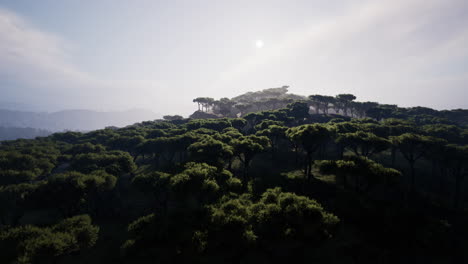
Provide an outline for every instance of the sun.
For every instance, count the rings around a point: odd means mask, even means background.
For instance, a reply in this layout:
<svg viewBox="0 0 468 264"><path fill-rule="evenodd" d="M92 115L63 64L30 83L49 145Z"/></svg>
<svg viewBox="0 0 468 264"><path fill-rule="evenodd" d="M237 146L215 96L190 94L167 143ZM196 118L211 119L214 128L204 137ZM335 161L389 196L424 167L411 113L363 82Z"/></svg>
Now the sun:
<svg viewBox="0 0 468 264"><path fill-rule="evenodd" d="M262 40L258 40L255 42L255 46L258 48L262 48L264 46L264 42Z"/></svg>

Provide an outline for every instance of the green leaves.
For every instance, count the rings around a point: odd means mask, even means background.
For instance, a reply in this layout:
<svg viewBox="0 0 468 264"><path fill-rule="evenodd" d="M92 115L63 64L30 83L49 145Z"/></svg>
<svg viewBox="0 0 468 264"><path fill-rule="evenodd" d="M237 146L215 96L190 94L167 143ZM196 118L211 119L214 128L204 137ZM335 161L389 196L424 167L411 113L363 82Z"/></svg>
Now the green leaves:
<svg viewBox="0 0 468 264"><path fill-rule="evenodd" d="M390 138L393 144L399 149L406 159L410 162L414 162L422 157L429 148L431 143L436 139L413 133L406 133L399 136L395 136Z"/></svg>
<svg viewBox="0 0 468 264"><path fill-rule="evenodd" d="M86 215L81 215L66 219L51 227L41 228L33 226L25 226L14 228L4 230L0 232L0 248L2 248L2 254L0 254L0 259L5 263L49 263L53 262L56 257L64 255L94 246L98 237L99 228L92 225L90 217Z"/></svg>
<svg viewBox="0 0 468 264"><path fill-rule="evenodd" d="M269 252L272 248L280 251L280 247L289 241L289 246L302 246L290 242L295 240L320 242L330 237L334 226L340 221L337 217L325 211L321 205L314 200L291 193L282 192L280 188L268 189L255 203L249 196L245 195L235 198L222 199L220 203L210 207L210 218L212 230L208 230L208 236L210 243L207 249L224 251L231 246L242 249L248 246L260 251L259 247ZM284 246L281 251L289 249ZM273 255L279 252L270 252ZM223 245L223 248L218 247Z"/></svg>
<svg viewBox="0 0 468 264"><path fill-rule="evenodd" d="M390 147L390 142L383 138L379 137L372 133L360 131L353 133L347 133L341 134L337 137L336 142L347 148L351 150L357 155L368 157L376 153L382 152Z"/></svg>
<svg viewBox="0 0 468 264"><path fill-rule="evenodd" d="M136 166L132 158L129 153L121 151L110 151L112 152L101 153L97 153L79 154L72 160L71 165L71 169L77 171L84 173L89 173L96 170L104 170L108 173L112 174L116 176L120 176L126 173L129 173L136 169Z"/></svg>
<svg viewBox="0 0 468 264"><path fill-rule="evenodd" d="M222 166L228 158L229 159L234 154L233 151L234 151L233 147L229 146L229 145L217 140L210 136L204 136L201 140L192 144L188 148L188 150L196 161L203 162L216 166Z"/></svg>
<svg viewBox="0 0 468 264"><path fill-rule="evenodd" d="M345 187L349 185L349 180L354 180L354 186L357 191L367 191L379 184L388 185L397 181L401 175L399 171L391 168L387 168L382 165L364 157L356 156L349 156L344 160L325 160L316 162L316 164L322 174L333 174L337 176L337 182L341 181Z"/></svg>
<svg viewBox="0 0 468 264"><path fill-rule="evenodd" d="M323 144L332 138L333 132L332 127L326 125L320 124L309 124L307 125L302 125L297 127L293 127L287 130L286 134L290 140L300 143L307 152L313 152L321 144Z"/></svg>

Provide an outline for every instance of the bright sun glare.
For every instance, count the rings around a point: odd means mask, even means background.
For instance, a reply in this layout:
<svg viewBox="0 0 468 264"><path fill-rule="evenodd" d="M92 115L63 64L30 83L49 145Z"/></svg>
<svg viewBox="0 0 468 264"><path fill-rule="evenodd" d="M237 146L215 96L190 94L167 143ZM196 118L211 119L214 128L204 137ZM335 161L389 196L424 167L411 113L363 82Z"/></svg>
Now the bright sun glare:
<svg viewBox="0 0 468 264"><path fill-rule="evenodd" d="M258 48L262 48L264 46L264 42L261 40L257 40L255 43L256 47Z"/></svg>

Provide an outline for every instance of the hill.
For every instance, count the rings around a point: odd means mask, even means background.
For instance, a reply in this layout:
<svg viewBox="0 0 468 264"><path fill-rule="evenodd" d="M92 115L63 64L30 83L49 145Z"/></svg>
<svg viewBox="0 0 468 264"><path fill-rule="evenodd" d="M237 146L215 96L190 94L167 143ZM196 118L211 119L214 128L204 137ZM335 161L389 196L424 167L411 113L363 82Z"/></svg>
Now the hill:
<svg viewBox="0 0 468 264"><path fill-rule="evenodd" d="M468 213L468 129L463 123L466 118L466 110L438 111L426 108L402 108L374 103L361 112L352 95L342 94L332 98L315 95L290 101L285 107L255 112L238 112L235 117L226 117L215 109L214 99L198 98L200 113L208 113L218 118L199 119L165 116L165 120L146 121L120 128L115 127L86 132L63 132L32 140L19 140L0 142L0 263L282 263L286 262L305 263L465 263L467 259ZM251 102L266 102L262 91ZM285 93L284 89L269 91Z"/></svg>

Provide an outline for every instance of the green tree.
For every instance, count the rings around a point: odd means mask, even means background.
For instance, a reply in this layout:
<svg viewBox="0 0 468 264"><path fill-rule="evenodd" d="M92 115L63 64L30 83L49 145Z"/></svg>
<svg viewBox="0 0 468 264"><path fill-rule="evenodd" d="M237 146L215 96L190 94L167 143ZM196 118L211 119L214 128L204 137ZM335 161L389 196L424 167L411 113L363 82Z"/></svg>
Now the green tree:
<svg viewBox="0 0 468 264"><path fill-rule="evenodd" d="M455 180L455 187L453 199L453 204L454 208L458 208L460 203L461 194L462 188L462 184L465 177L468 173L468 145L460 146L451 144L446 146L446 150L444 152L445 157L444 158L447 162L446 164L448 165L452 175Z"/></svg>
<svg viewBox="0 0 468 264"><path fill-rule="evenodd" d="M301 145L304 150L306 154L305 170L307 178L310 180L312 176L312 169L314 154L322 145L327 143L332 137L333 133L329 126L321 124L309 124L307 125L303 125L296 127L291 128L286 131L286 135L291 141L296 142Z"/></svg>
<svg viewBox="0 0 468 264"><path fill-rule="evenodd" d="M233 155L233 148L229 145L221 141L217 140L210 136L206 136L198 141L192 144L188 148L188 150L196 161L202 162L219 167L223 166L226 160L229 160Z"/></svg>
<svg viewBox="0 0 468 264"><path fill-rule="evenodd" d="M337 137L336 142L341 145L353 151L356 155L365 157L369 157L374 154L381 152L389 148L390 142L383 138L379 137L372 133L368 132L358 131L359 132L341 134Z"/></svg>
<svg viewBox="0 0 468 264"><path fill-rule="evenodd" d="M326 174L333 174L337 176L337 180L342 181L344 187L347 187L349 183L348 178L354 179L354 186L356 191L359 192L363 191L367 192L378 185L383 185L385 188L399 180L401 173L394 169L386 167L367 158L359 156L350 156L343 160L330 160L320 161L317 165L321 173Z"/></svg>
<svg viewBox="0 0 468 264"><path fill-rule="evenodd" d="M247 184L247 180L248 170L251 162L254 157L259 153L265 150L269 145L269 139L264 136L248 135L250 136L243 136L233 140L232 143L234 149L234 153L239 159L243 165L243 172L244 184Z"/></svg>
<svg viewBox="0 0 468 264"><path fill-rule="evenodd" d="M411 133L406 133L398 136L391 137L392 144L394 144L400 151L409 164L410 168L410 177L411 175L410 184L410 190L415 191L415 162L422 158L424 154L429 150L430 144L434 139L429 137L417 134Z"/></svg>
<svg viewBox="0 0 468 264"><path fill-rule="evenodd" d="M348 114L348 112L352 106L352 103L356 98L357 97L351 94L338 94L336 97L336 101L341 107L345 116L349 115Z"/></svg>
<svg viewBox="0 0 468 264"><path fill-rule="evenodd" d="M55 263L59 257L73 253L94 246L98 237L99 227L91 225L91 218L86 215L81 215L66 219L51 227L40 228L28 225L4 230L0 231L0 246L2 250L0 257L3 263L20 263L24 264L33 263Z"/></svg>

